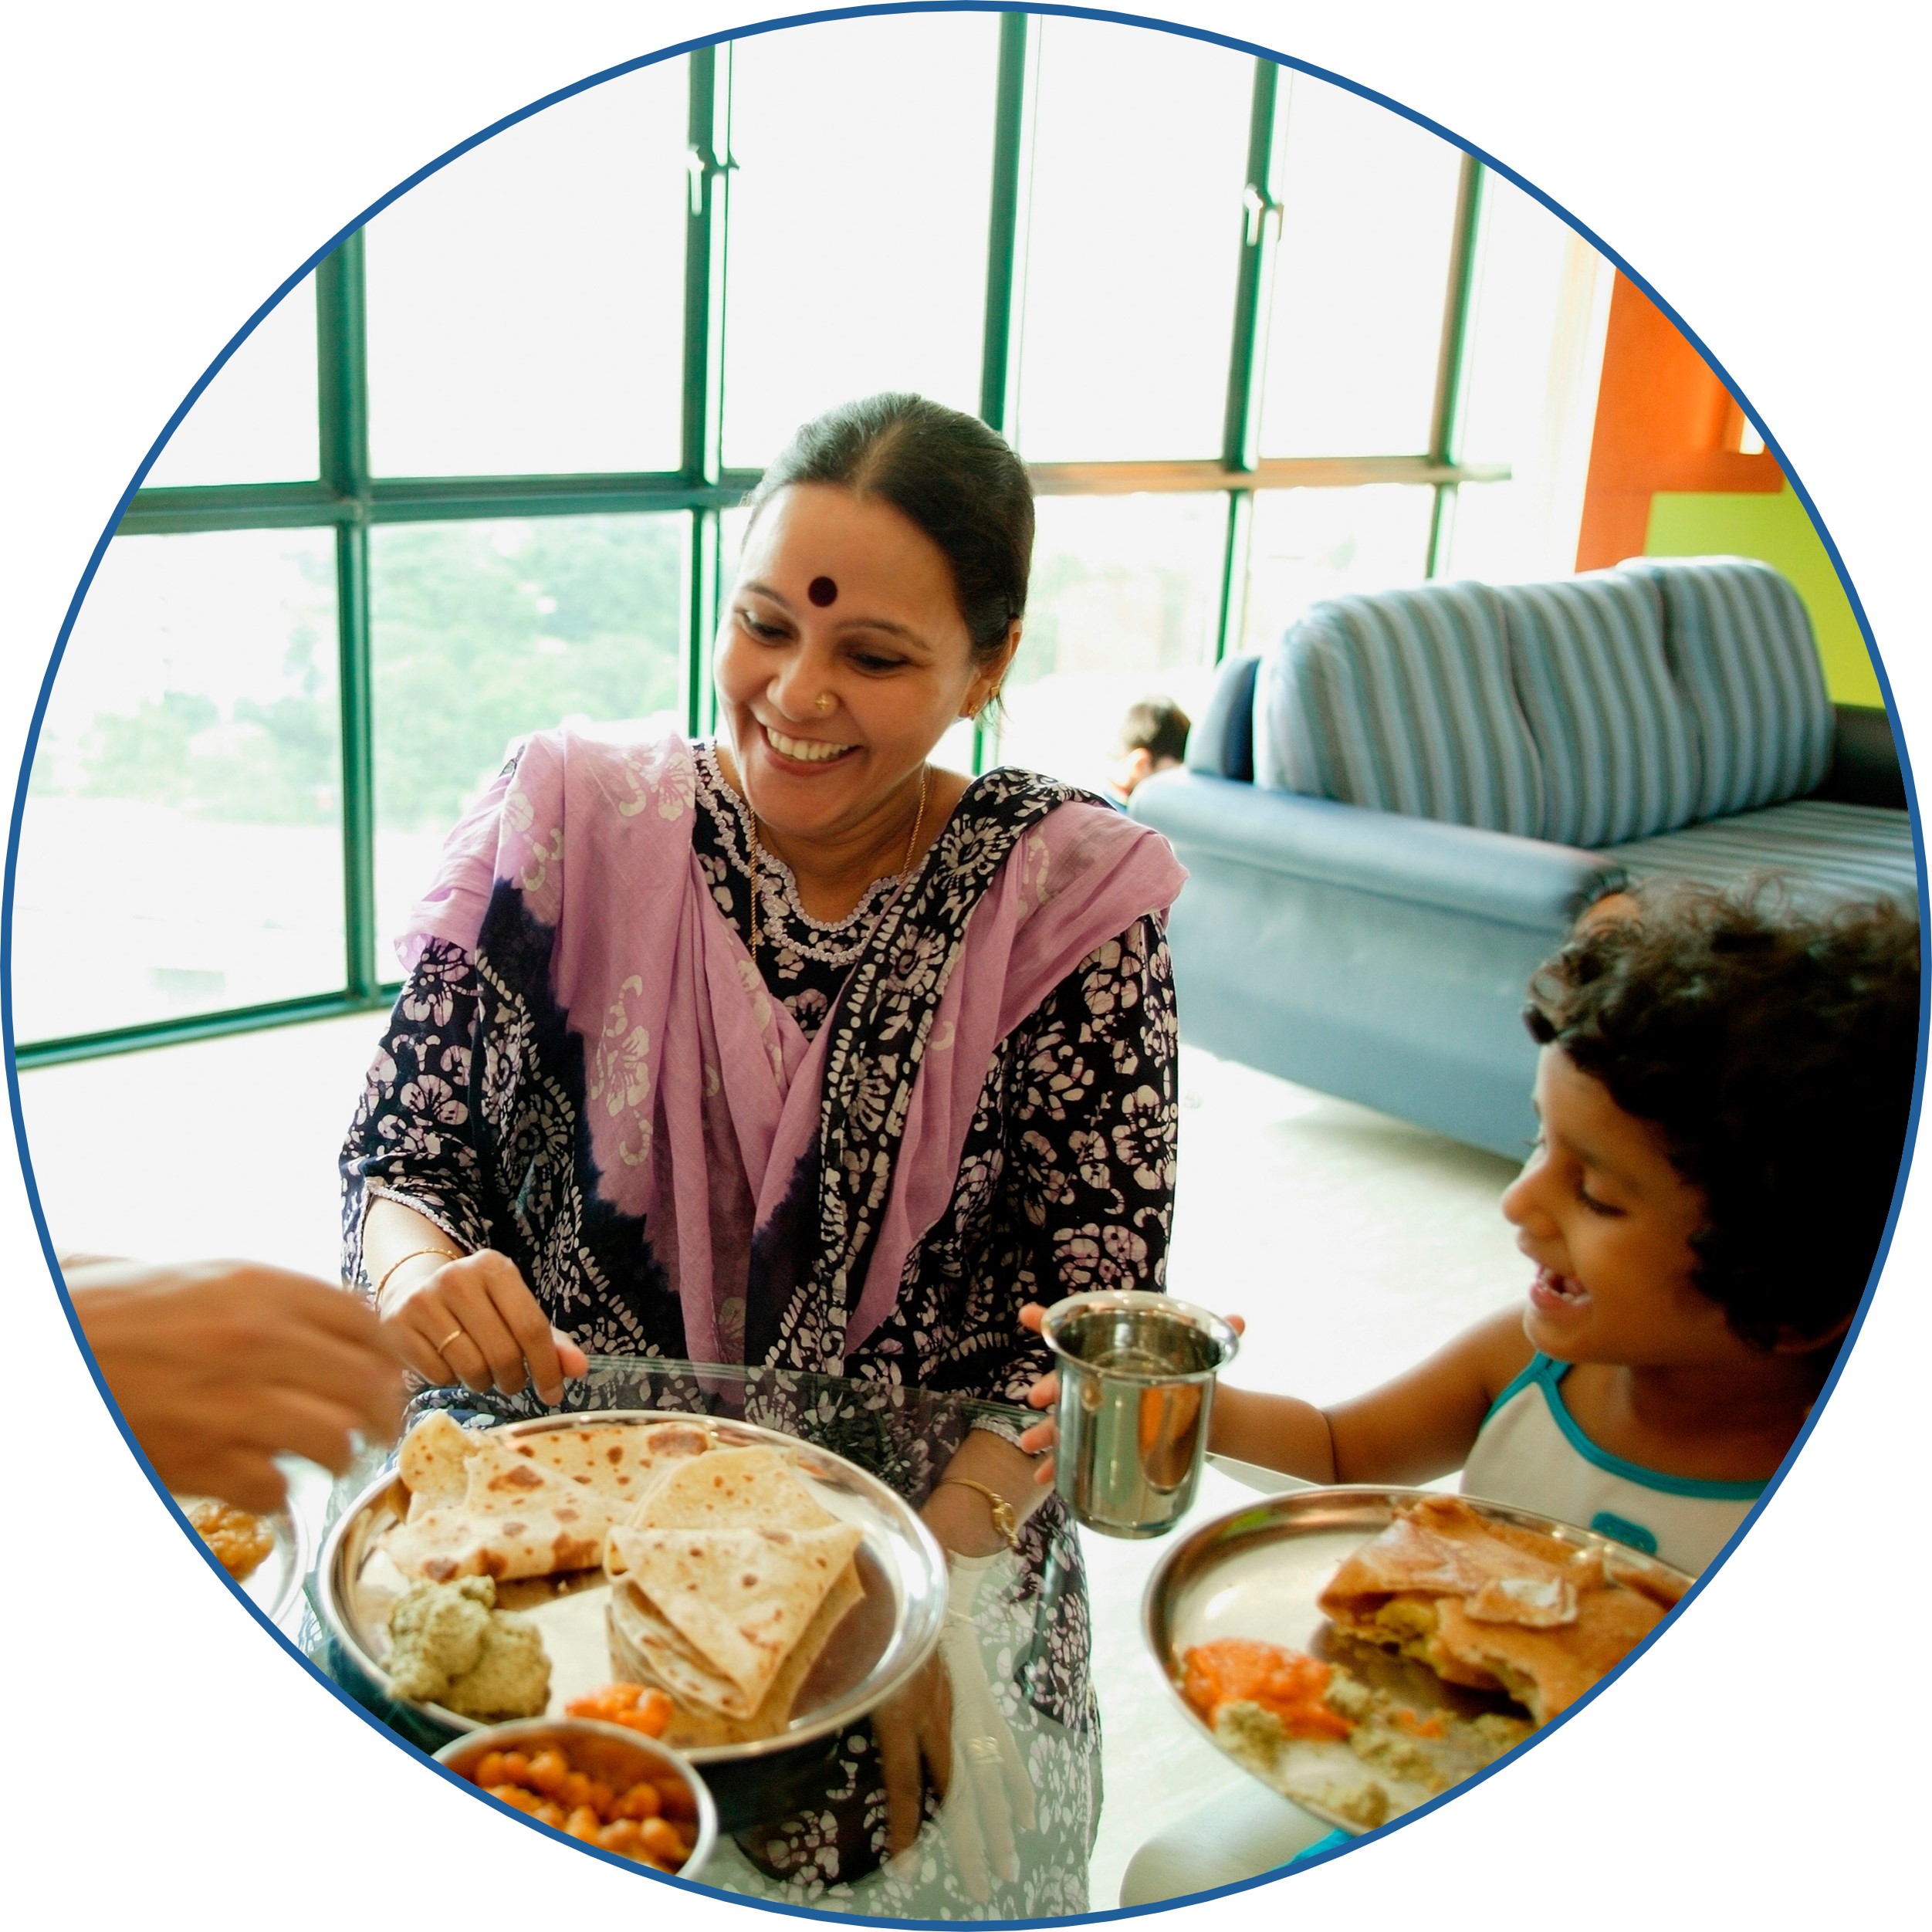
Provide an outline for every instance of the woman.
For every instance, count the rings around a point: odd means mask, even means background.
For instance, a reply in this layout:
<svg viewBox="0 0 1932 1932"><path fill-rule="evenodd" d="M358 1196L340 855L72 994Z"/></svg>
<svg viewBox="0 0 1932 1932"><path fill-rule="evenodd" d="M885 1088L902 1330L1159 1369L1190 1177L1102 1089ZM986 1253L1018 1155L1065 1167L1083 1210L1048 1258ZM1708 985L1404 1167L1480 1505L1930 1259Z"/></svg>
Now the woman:
<svg viewBox="0 0 1932 1932"><path fill-rule="evenodd" d="M1034 531L1025 471L983 424L914 397L887 394L837 409L803 429L761 482L716 649L720 739L617 748L557 733L530 739L457 831L404 948L408 976L345 1149L347 1260L423 1376L555 1401L586 1351L788 1367L1018 1403L1046 1365L1017 1310L1084 1288L1162 1281L1175 1172L1174 1012L1162 921L1184 876L1164 841L1083 793L1008 769L969 782L928 762L944 732L993 702L1019 643ZM1000 1912L1082 1910L1098 1772L1077 1546L1051 1501L1020 1534L1022 1593L1056 1578L1050 1659L1025 1693L1056 1728L1039 1797L1040 1844L1014 1849L993 1818L952 1878L976 1903L1000 1876ZM968 1563L1002 1551L1004 1507L1024 1519L1040 1494L1013 1441L976 1428L945 1467L922 1508L941 1544ZM944 1784L950 1766L942 1702L878 1727L885 1792L867 1843L837 1848L842 1876L917 1832L922 1750Z"/></svg>

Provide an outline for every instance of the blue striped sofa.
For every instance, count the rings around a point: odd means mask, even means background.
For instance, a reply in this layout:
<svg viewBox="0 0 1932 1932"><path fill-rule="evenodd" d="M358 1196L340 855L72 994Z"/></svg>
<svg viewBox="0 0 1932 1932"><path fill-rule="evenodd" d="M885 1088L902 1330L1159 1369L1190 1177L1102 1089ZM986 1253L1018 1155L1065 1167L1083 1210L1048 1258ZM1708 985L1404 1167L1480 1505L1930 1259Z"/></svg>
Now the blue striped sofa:
<svg viewBox="0 0 1932 1932"><path fill-rule="evenodd" d="M1184 1036L1213 1051L1497 1151L1520 1155L1534 1129L1528 1099L1535 1053L1520 1020L1526 980L1586 903L1623 879L1666 873L1721 884L1769 870L1788 878L1797 898L1917 897L1916 853L1901 774L1884 713L1831 705L1804 607L1785 579L1759 562L1712 558L1651 560L1540 584L1437 584L1316 604L1268 654L1230 661L1190 743L1186 768L1141 786L1132 810L1170 837L1191 873L1169 927Z"/></svg>

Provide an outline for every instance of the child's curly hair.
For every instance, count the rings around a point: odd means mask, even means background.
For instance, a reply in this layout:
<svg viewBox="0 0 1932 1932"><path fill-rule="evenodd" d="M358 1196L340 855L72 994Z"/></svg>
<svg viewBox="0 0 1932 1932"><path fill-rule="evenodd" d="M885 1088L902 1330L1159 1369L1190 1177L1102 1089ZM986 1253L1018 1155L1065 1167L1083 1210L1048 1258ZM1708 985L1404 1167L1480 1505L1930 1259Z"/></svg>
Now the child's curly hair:
<svg viewBox="0 0 1932 1932"><path fill-rule="evenodd" d="M1723 1308L1733 1331L1757 1348L1834 1339L1861 1297L1887 1216L1902 1157L1916 1067L1920 993L1919 927L1912 915L1884 901L1815 914L1795 910L1777 881L1759 880L1724 892L1677 881L1648 883L1600 907L1532 979L1524 1020L1538 1043L1560 1046L1578 1069L1601 1081L1620 1108L1661 1128L1674 1166L1706 1196L1708 1224L1693 1240L1696 1284Z"/></svg>

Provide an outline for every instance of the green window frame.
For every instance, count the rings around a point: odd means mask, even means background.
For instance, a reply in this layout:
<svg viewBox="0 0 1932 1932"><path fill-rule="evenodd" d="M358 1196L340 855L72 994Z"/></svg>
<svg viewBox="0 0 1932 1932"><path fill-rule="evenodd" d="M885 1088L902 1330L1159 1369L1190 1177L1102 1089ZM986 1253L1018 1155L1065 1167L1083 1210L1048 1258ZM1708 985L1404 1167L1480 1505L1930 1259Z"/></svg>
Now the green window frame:
<svg viewBox="0 0 1932 1932"><path fill-rule="evenodd" d="M376 523L678 510L694 512L683 695L686 729L695 735L714 726L709 659L722 596L720 517L757 483L760 472L723 468L722 383L732 49L728 40L688 54L690 198L686 222L679 468L675 472L388 479L370 472L363 233L352 232L316 269L320 475L315 482L144 489L135 494L117 535L333 526L337 564L345 943L343 983L339 992L19 1044L14 1057L23 1068L387 1007L398 987L377 969L368 531ZM1263 459L1257 455L1260 369L1282 199L1274 174L1283 94L1275 62L1254 60L1243 205L1228 211L1230 242L1240 250L1220 457L1206 461L1061 462L1030 466L1037 493L1221 492L1227 500L1226 536L1215 648L1217 662L1241 637L1254 496L1256 490L1396 483L1430 486L1434 493L1426 569L1433 577L1443 568L1455 492L1463 484L1507 479L1507 467L1460 463L1457 438L1484 170L1473 155L1463 155L1444 302L1430 448L1413 455ZM979 412L995 430L1006 429L1015 378L1016 269L1040 18L1001 14ZM981 770L990 745L976 733L973 766Z"/></svg>

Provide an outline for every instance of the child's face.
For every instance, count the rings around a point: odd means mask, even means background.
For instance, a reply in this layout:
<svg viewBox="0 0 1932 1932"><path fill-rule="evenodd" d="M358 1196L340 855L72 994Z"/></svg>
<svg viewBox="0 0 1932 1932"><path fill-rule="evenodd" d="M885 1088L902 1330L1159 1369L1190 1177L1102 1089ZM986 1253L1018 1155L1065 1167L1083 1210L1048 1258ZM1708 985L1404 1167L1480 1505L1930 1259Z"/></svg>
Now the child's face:
<svg viewBox="0 0 1932 1932"><path fill-rule="evenodd" d="M1558 1047L1543 1048L1534 1090L1543 1133L1528 1166L1503 1198L1504 1213L1519 1230L1518 1245L1538 1267L1524 1321L1528 1338L1538 1351L1560 1360L1645 1367L1700 1365L1734 1358L1747 1347L1730 1329L1720 1306L1693 1286L1691 1237L1705 1224L1705 1199L1672 1165L1656 1128L1619 1109L1602 1082L1581 1071Z"/></svg>

